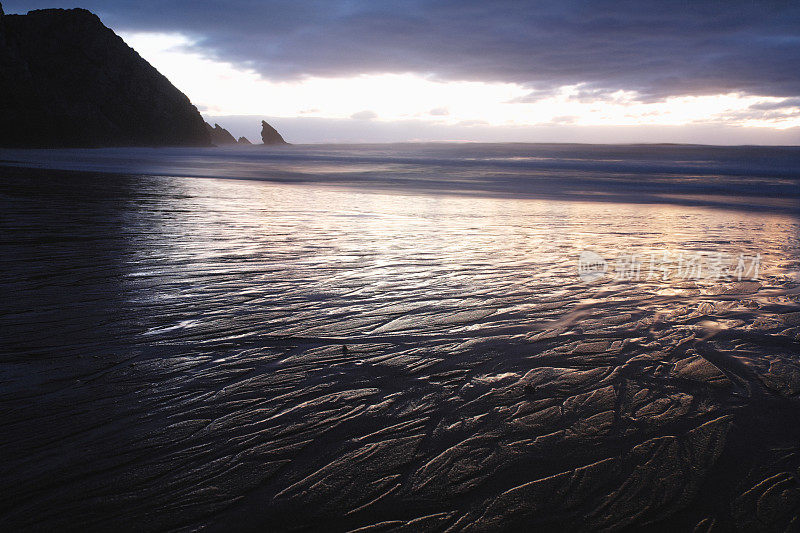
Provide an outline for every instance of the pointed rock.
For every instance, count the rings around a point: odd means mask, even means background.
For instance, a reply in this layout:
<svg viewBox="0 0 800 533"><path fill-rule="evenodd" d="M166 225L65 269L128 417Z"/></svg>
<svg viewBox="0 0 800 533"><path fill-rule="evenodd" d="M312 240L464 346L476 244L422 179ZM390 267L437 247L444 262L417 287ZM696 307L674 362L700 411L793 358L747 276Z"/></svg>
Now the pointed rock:
<svg viewBox="0 0 800 533"><path fill-rule="evenodd" d="M249 145L253 144L245 137L243 136L238 139L238 144L243 145Z"/></svg>
<svg viewBox="0 0 800 533"><path fill-rule="evenodd" d="M225 129L218 124L216 122L212 128L207 122L206 127L210 135L212 144L217 146L228 145L237 143L236 139Z"/></svg>
<svg viewBox="0 0 800 533"><path fill-rule="evenodd" d="M288 144L277 131L270 125L265 121L262 120L262 133L261 133L263 144L268 145L273 145Z"/></svg>

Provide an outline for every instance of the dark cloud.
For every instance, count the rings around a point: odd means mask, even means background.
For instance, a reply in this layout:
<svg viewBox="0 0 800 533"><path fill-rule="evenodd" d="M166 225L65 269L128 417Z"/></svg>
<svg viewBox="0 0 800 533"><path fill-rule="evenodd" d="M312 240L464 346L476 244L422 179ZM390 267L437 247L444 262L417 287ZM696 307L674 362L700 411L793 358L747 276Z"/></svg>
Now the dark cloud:
<svg viewBox="0 0 800 533"><path fill-rule="evenodd" d="M644 99L655 100L671 95L704 94L737 91L751 94L800 97L800 1L712 0L631 0L615 1L409 0L387 1L365 0L218 1L84 0L82 6L97 12L111 26L119 30L179 31L196 36L205 54L254 67L270 80L308 75L341 76L364 73L417 72L444 79L520 82L541 93L564 84L585 83L586 98L622 89L640 91ZM72 6L58 0L5 1L6 11L17 12L37 7Z"/></svg>
<svg viewBox="0 0 800 533"><path fill-rule="evenodd" d="M765 111L778 110L782 110L788 108L800 108L800 98L789 98L774 102L765 102L751 105L748 109Z"/></svg>

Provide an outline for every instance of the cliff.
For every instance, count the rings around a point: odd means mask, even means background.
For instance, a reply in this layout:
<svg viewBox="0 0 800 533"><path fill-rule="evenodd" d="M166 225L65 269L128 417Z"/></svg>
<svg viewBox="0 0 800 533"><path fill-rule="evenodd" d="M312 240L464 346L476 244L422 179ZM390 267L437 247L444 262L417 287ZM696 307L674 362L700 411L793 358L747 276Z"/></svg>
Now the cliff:
<svg viewBox="0 0 800 533"><path fill-rule="evenodd" d="M204 121L189 99L90 12L82 9L53 9L32 11L25 15L3 15L0 4L0 146L35 147L164 146L208 146L210 139Z"/></svg>
<svg viewBox="0 0 800 533"><path fill-rule="evenodd" d="M288 144L277 131L270 125L265 121L262 120L262 133L261 133L263 144L268 145L273 145Z"/></svg>

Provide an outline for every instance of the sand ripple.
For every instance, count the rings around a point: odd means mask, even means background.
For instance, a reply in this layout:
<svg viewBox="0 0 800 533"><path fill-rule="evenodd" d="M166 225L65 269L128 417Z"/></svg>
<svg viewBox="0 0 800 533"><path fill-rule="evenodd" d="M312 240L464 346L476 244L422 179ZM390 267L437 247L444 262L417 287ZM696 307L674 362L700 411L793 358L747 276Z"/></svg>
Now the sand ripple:
<svg viewBox="0 0 800 533"><path fill-rule="evenodd" d="M46 175L33 182L4 183L2 343L0 370L2 524L12 528L197 529L316 529L372 531L539 530L613 530L659 523L690 529L729 528L735 519L756 531L797 527L800 383L797 271L799 222L791 217L690 208L365 193L249 182L167 178ZM580 281L575 269L579 251L652 250L661 247L713 250L722 241L734 252L762 253L765 272L757 282Z"/></svg>

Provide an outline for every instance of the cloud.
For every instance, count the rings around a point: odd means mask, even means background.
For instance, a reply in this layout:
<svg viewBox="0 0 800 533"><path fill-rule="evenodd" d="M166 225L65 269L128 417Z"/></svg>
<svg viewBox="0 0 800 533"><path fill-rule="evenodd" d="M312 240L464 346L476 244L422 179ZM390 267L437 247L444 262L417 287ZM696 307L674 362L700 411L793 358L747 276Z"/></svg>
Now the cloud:
<svg viewBox="0 0 800 533"><path fill-rule="evenodd" d="M754 110L758 110L767 111L784 109L789 108L800 108L800 98L790 98L775 102L767 102L750 105L750 109Z"/></svg>
<svg viewBox="0 0 800 533"><path fill-rule="evenodd" d="M780 0L631 0L587 2L579 0L545 1L493 0L400 0L396 2L305 0L230 1L82 0L82 5L97 12L107 24L118 30L180 32L198 39L194 47L211 57L254 68L263 76L273 80L320 76L349 76L367 73L423 73L437 79L515 82L540 92L567 85L583 84L586 99L622 90L639 92L643 100L658 100L673 95L693 95L738 92L769 96L800 97L800 18L800 3ZM72 7L73 0L5 0L6 12L17 12L38 7Z"/></svg>
<svg viewBox="0 0 800 533"><path fill-rule="evenodd" d="M371 120L377 118L378 116L374 111L368 110L364 110L355 113L350 116L351 119L358 120Z"/></svg>
<svg viewBox="0 0 800 533"><path fill-rule="evenodd" d="M558 116L552 118L551 123L556 124L573 124L580 118L576 116Z"/></svg>
<svg viewBox="0 0 800 533"><path fill-rule="evenodd" d="M456 125L460 127L467 127L484 126L488 126L490 125L487 121L475 119L476 120L466 120L458 122Z"/></svg>
<svg viewBox="0 0 800 533"><path fill-rule="evenodd" d="M430 115L435 116L445 116L449 115L449 110L445 107L436 107L438 108L431 109L429 112Z"/></svg>

